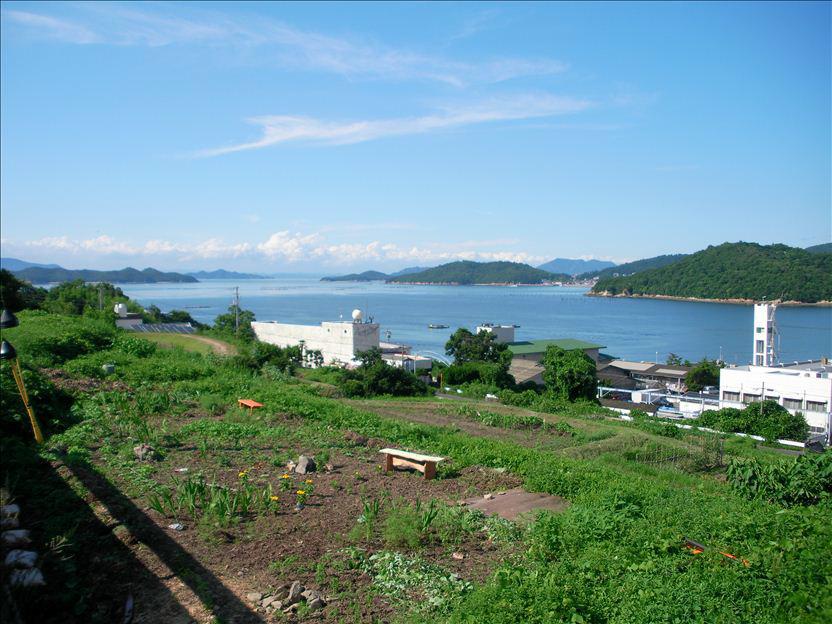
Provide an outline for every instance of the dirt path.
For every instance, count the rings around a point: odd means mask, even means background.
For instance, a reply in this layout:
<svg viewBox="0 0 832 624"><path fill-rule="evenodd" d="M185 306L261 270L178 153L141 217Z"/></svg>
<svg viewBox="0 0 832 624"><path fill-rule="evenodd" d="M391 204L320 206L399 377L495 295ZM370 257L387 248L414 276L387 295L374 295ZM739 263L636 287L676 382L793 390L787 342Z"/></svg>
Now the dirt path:
<svg viewBox="0 0 832 624"><path fill-rule="evenodd" d="M236 355L237 351L234 346L219 340L199 335L189 335L191 339L210 345L215 354L227 356Z"/></svg>

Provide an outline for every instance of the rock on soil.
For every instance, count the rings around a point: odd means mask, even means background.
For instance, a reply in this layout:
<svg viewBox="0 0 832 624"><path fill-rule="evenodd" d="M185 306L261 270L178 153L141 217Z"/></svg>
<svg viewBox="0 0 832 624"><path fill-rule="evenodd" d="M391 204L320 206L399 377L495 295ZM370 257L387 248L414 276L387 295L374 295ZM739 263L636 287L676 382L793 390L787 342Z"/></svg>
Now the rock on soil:
<svg viewBox="0 0 832 624"><path fill-rule="evenodd" d="M353 431L346 431L344 435L345 442L346 441L359 446L364 446L368 443L368 438L364 436Z"/></svg>
<svg viewBox="0 0 832 624"><path fill-rule="evenodd" d="M133 448L133 452L136 459L140 461L155 461L159 459L159 455L153 447L147 444L141 444Z"/></svg>
<svg viewBox="0 0 832 624"><path fill-rule="evenodd" d="M305 474L316 471L316 465L314 459L305 455L301 455L295 468L295 472L299 474Z"/></svg>
<svg viewBox="0 0 832 624"><path fill-rule="evenodd" d="M42 572L37 569L17 569L12 571L9 577L9 581L12 587L28 587L43 586L46 584Z"/></svg>
<svg viewBox="0 0 832 624"><path fill-rule="evenodd" d="M4 546L11 548L16 548L28 546L31 542L30 531L25 529L18 529L16 530L7 530L2 533L2 542Z"/></svg>
<svg viewBox="0 0 832 624"><path fill-rule="evenodd" d="M9 551L6 557L4 563L6 567L15 568L33 568L37 560L38 556L36 552L17 549Z"/></svg>

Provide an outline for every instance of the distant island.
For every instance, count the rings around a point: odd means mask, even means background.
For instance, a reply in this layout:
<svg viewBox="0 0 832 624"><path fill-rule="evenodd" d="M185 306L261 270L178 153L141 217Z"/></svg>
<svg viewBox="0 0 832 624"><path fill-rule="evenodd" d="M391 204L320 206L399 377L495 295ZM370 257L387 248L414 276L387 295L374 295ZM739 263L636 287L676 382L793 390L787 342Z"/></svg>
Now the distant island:
<svg viewBox="0 0 832 624"><path fill-rule="evenodd" d="M32 267L55 269L53 268L62 268L56 264L46 264L34 263L10 257L0 257L0 268L5 269L12 272Z"/></svg>
<svg viewBox="0 0 832 624"><path fill-rule="evenodd" d="M428 267L408 267L396 272L388 274L378 271L370 270L360 273L355 273L339 276L328 276L321 278L321 281L330 282L337 282L348 281L357 282L380 281L386 281L396 277L418 273L427 270Z"/></svg>
<svg viewBox="0 0 832 624"><path fill-rule="evenodd" d="M832 253L832 242L828 242L830 243L825 243L812 246L805 248L805 250L811 253Z"/></svg>
<svg viewBox="0 0 832 624"><path fill-rule="evenodd" d="M224 268L212 271L199 271L186 273L186 275L191 276L200 280L231 279L261 279L266 277L262 275L224 270Z"/></svg>
<svg viewBox="0 0 832 624"><path fill-rule="evenodd" d="M44 284L82 280L86 282L129 283L195 283L200 281L193 276L172 272L162 272L152 268L141 270L129 267L120 270L106 271L84 269L78 270L72 270L59 267L55 268L29 267L24 269L11 271L19 278L35 284Z"/></svg>
<svg viewBox="0 0 832 624"><path fill-rule="evenodd" d="M754 243L738 242L712 246L662 266L619 277L600 277L590 294L598 296L673 298L733 302L748 302L766 299L794 303L832 303L832 254L790 247L782 244L762 245Z"/></svg>
<svg viewBox="0 0 832 624"><path fill-rule="evenodd" d="M592 259L587 260L581 259L556 258L548 262L537 266L539 269L553 273L569 274L573 276L591 272L599 271L616 266L615 262Z"/></svg>
<svg viewBox="0 0 832 624"><path fill-rule="evenodd" d="M551 273L522 263L508 262L488 262L482 263L470 261L456 261L415 273L393 277L387 280L390 283L474 285L495 284L525 284L534 285L552 282L562 282L571 280L570 275Z"/></svg>

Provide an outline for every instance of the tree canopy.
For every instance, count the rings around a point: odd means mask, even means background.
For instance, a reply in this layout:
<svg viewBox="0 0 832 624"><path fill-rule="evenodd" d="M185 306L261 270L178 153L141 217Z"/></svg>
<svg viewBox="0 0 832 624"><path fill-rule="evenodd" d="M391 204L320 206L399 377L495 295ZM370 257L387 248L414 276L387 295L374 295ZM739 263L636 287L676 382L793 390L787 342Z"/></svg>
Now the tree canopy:
<svg viewBox="0 0 832 624"><path fill-rule="evenodd" d="M237 314L236 316L237 305L233 304L228 307L228 312L217 316L214 322L214 329L219 332L228 335L236 333ZM239 308L239 337L246 340L255 340L255 335L250 323L256 321L255 314L251 311Z"/></svg>
<svg viewBox="0 0 832 624"><path fill-rule="evenodd" d="M779 300L812 303L832 300L832 253L814 253L780 244L766 246L753 243L738 242L709 247L664 267L640 272L630 276L601 278L592 289L594 293L613 295L656 295L710 299Z"/></svg>
<svg viewBox="0 0 832 624"><path fill-rule="evenodd" d="M407 283L458 284L462 285L479 284L538 284L549 281L567 281L572 277L565 274L556 274L532 267L526 264L513 262L488 262L484 263L469 261L456 261L414 273L390 277L389 282Z"/></svg>
<svg viewBox="0 0 832 624"><path fill-rule="evenodd" d="M547 390L557 397L571 401L582 399L594 400L597 392L597 379L595 362L584 351L576 349L567 351L559 347L553 345L548 347L543 357L542 362L544 369L543 377Z"/></svg>
<svg viewBox="0 0 832 624"><path fill-rule="evenodd" d="M482 362L509 363L512 357L507 344L498 342L495 335L491 332L486 331L474 333L465 328L458 328L445 344L446 355L454 358L455 365L470 362Z"/></svg>
<svg viewBox="0 0 832 624"><path fill-rule="evenodd" d="M687 374L685 380L686 387L691 391L700 391L706 386L717 386L719 383L720 372L721 366L717 361L704 358L695 365Z"/></svg>

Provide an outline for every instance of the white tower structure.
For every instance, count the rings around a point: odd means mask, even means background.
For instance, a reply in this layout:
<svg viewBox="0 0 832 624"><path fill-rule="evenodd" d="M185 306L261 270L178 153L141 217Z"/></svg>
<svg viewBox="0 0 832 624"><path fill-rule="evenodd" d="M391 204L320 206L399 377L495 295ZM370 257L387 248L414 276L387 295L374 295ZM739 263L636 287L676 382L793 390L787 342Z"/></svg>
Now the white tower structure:
<svg viewBox="0 0 832 624"><path fill-rule="evenodd" d="M776 305L769 303L754 305L753 365L760 366L775 366L777 362L775 343L777 335L775 320Z"/></svg>

